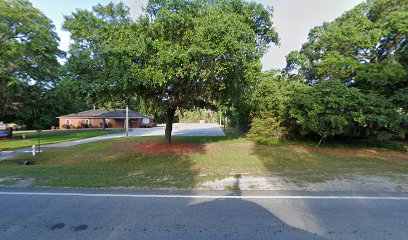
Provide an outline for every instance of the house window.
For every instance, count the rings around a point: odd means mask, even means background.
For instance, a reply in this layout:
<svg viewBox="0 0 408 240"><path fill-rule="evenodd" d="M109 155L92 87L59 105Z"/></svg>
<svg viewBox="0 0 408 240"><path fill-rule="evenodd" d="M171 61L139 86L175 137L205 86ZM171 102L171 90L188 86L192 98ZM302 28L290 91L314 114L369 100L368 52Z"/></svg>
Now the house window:
<svg viewBox="0 0 408 240"><path fill-rule="evenodd" d="M69 126L70 126L70 120L68 118L66 121L66 125Z"/></svg>
<svg viewBox="0 0 408 240"><path fill-rule="evenodd" d="M86 125L89 125L89 119L86 119L85 122Z"/></svg>

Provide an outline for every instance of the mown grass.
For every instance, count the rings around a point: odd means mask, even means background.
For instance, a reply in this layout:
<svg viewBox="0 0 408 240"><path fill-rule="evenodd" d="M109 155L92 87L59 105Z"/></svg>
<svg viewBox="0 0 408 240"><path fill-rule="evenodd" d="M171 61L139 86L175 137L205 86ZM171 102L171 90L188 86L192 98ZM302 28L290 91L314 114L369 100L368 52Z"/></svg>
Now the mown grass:
<svg viewBox="0 0 408 240"><path fill-rule="evenodd" d="M108 187L165 188L174 188L187 189L195 187L206 181L217 179L238 174L260 176L278 176L301 185L310 182L320 182L336 178L350 177L355 174L381 176L397 176L401 174L408 174L408 156L406 152L386 150L379 151L370 149L352 149L336 148L330 149L282 145L275 146L261 145L256 144L241 134L230 134L226 137L173 137L174 141L195 143L201 146L202 151L187 155L155 155L124 151L113 148L111 144L125 142L162 141L162 137L134 137L123 139L113 139L45 152L35 158L28 156L8 161L0 162L0 178L10 177L14 179L22 179L33 178L36 186L69 187L88 187L93 188ZM31 166L24 166L17 163L24 160L34 160L36 164Z"/></svg>
<svg viewBox="0 0 408 240"><path fill-rule="evenodd" d="M387 151L382 154L376 151L369 151L367 155L359 156L352 156L352 154L344 154L344 151L337 152L325 152L324 149L300 148L272 147L265 146L256 148L256 154L260 160L264 163L264 167L271 172L276 172L286 179L300 184L304 183L321 182L338 178L351 178L356 175L375 176L390 176L408 173L408 157L406 153ZM390 155L386 157L384 155L389 153Z"/></svg>
<svg viewBox="0 0 408 240"><path fill-rule="evenodd" d="M385 150L389 150L400 151L404 152L408 151L407 147L402 144L400 144L388 141L379 141L363 139L334 139L330 140L327 140L321 143L318 147L321 148L336 148L359 149L371 149L380 151ZM293 145L300 146L317 147L319 140L314 141L310 140L297 140L299 141L291 140L266 140L262 138L250 137L250 139L257 143L262 145L277 146L291 146Z"/></svg>
<svg viewBox="0 0 408 240"><path fill-rule="evenodd" d="M72 131L66 131L44 132L40 133L40 141L41 145L70 141L99 136L114 133L121 132L121 130L76 130ZM38 133L30 133L25 135L25 140L20 136L12 139L0 140L0 150L10 150L22 148L30 147L38 144ZM20 133L16 135L21 135Z"/></svg>

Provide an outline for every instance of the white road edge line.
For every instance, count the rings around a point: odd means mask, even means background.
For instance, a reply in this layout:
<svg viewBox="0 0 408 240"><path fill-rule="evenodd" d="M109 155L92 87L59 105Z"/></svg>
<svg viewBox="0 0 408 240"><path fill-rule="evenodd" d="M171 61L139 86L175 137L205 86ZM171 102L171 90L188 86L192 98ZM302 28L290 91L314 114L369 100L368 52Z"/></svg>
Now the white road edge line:
<svg viewBox="0 0 408 240"><path fill-rule="evenodd" d="M18 195L41 196L70 196L93 197L119 197L142 198L184 198L207 199L272 199L305 199L342 200L403 200L408 201L408 197L401 197L361 196L292 196L288 195L274 196L258 196L250 195L246 196L222 195L162 195L159 194L155 195L148 194L146 195L140 194L108 194L86 193L69 193L47 192L0 192L0 195Z"/></svg>

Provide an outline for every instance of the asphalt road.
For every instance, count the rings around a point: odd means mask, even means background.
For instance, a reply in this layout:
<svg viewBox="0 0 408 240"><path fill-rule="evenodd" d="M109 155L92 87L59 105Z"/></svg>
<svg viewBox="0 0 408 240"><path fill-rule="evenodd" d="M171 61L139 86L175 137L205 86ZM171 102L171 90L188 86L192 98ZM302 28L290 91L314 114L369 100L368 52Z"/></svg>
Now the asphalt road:
<svg viewBox="0 0 408 240"><path fill-rule="evenodd" d="M191 124L175 123L173 126L172 136L225 136L225 134L219 125L215 124ZM111 134L78 140L58 143L45 145L41 145L41 151L46 151L52 149L73 146L88 143L115 138L121 138L126 137L125 133L115 133ZM158 127L150 128L134 128L129 130L129 136L164 136L165 128L163 125ZM32 148L26 148L13 151L0 151L0 161L21 155L32 154Z"/></svg>
<svg viewBox="0 0 408 240"><path fill-rule="evenodd" d="M0 188L0 239L210 239L283 239L287 240L306 239L367 239L371 240L382 239L408 239L408 194L366 193L336 193L284 192L260 192L256 191L235 193L223 192L151 191L119 190L22 189Z"/></svg>

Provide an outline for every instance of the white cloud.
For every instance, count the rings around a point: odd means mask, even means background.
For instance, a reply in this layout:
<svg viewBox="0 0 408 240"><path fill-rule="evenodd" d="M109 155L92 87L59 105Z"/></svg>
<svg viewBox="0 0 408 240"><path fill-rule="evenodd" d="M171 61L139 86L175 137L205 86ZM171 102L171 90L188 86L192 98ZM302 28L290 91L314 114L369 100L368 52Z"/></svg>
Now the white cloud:
<svg viewBox="0 0 408 240"><path fill-rule="evenodd" d="M132 18L135 19L136 19L143 13L142 8L146 7L148 0L125 0L125 4L130 7L130 13Z"/></svg>
<svg viewBox="0 0 408 240"><path fill-rule="evenodd" d="M60 39L59 48L62 50L67 52L69 50L70 40L70 33L66 31L64 31L59 28L57 28L56 31Z"/></svg>

